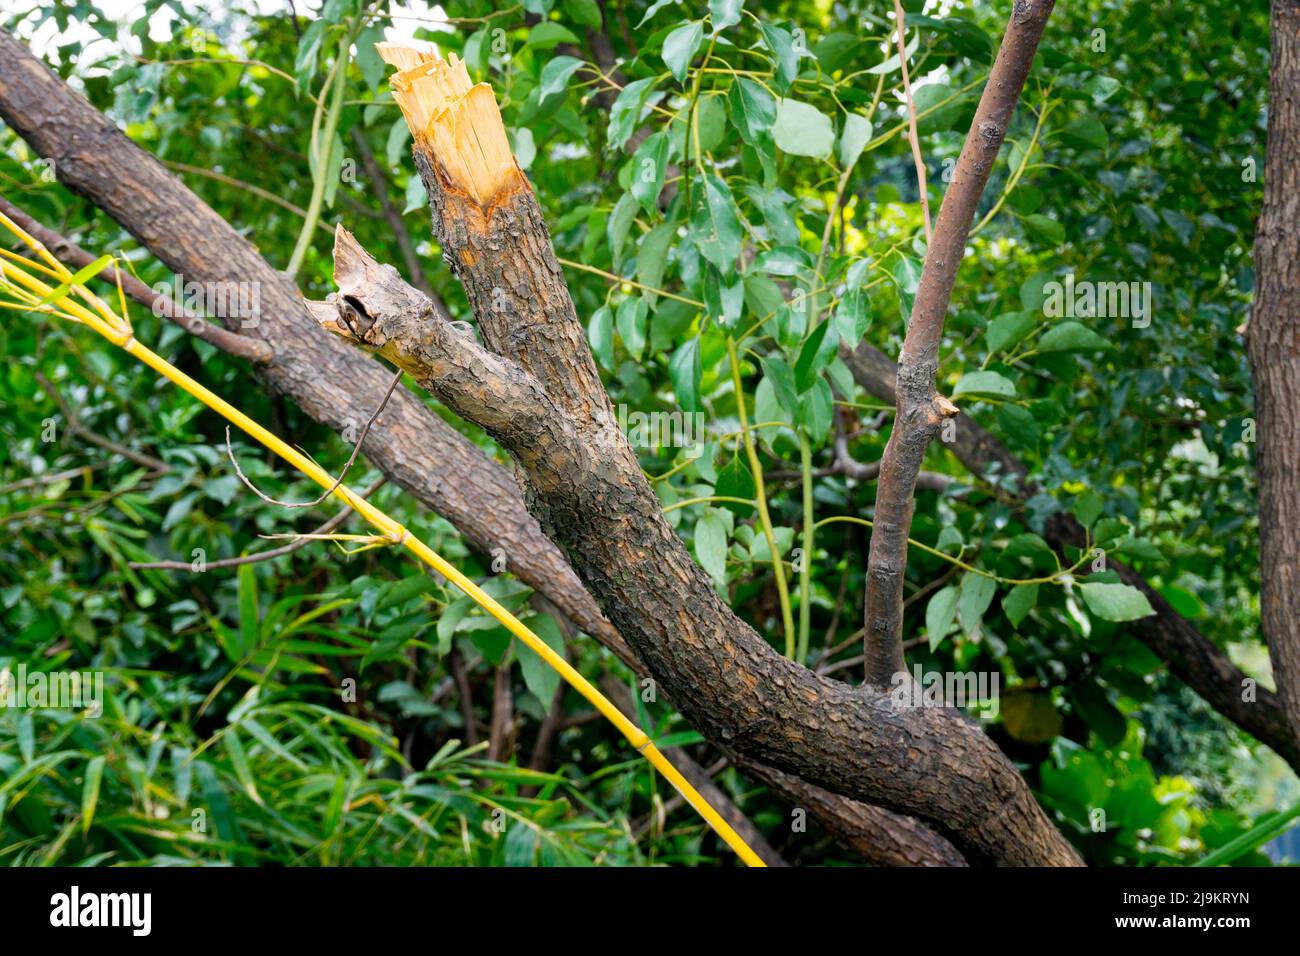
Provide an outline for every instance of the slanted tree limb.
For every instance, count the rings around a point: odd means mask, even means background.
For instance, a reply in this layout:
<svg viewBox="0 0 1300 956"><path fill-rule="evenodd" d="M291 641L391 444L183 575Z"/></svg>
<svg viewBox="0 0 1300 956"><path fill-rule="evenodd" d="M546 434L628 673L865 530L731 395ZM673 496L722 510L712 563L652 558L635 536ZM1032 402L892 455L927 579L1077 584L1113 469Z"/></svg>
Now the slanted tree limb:
<svg viewBox="0 0 1300 956"><path fill-rule="evenodd" d="M530 188L509 156L499 157L500 117L488 86L472 87L457 65L407 49L380 48L399 69L392 86L413 133L415 157L430 198L435 235L465 288L489 349L527 374L528 400L517 376L503 376L494 364L476 378L459 364L467 346L452 341L419 304L413 314L389 310L405 297L389 290L350 288L333 305L366 316L360 326L343 310L330 328L398 362L458 413L484 426L518 464L530 509L565 552L597 600L688 721L728 749L838 793L920 817L952 840L970 860L1012 864L1077 865L1079 857L1047 818L1013 767L977 725L952 711L896 706L887 695L826 680L780 655L724 603L665 518L605 396ZM485 410L485 390L505 384Z"/></svg>
<svg viewBox="0 0 1300 956"><path fill-rule="evenodd" d="M1273 0L1271 7L1271 64L1263 206L1258 225L1255 247L1256 294L1246 340L1253 376L1258 433L1256 446L1260 537L1260 595L1261 627L1268 644L1281 703L1293 735L1300 739L1300 175L1295 164L1300 148L1300 5L1294 0Z"/></svg>
<svg viewBox="0 0 1300 956"><path fill-rule="evenodd" d="M741 758L734 760L735 766L745 775L770 787L793 807L806 810L822 823L825 830L840 844L874 865L892 867L966 867L968 863L951 843L915 819L838 795L768 766Z"/></svg>
<svg viewBox="0 0 1300 956"><path fill-rule="evenodd" d="M1255 683L1186 618L1182 617L1140 573L1108 556L1108 567L1118 572L1123 582L1143 591L1156 614L1128 625L1130 632L1165 662L1172 673L1200 695L1211 707L1283 758L1294 769L1300 772L1300 743L1289 727L1276 694L1264 687L1254 687L1254 696L1242 693ZM1023 501L1040 490L1028 477L1028 467L989 432L964 413L956 416L953 440L944 444L972 474L1004 485L1007 479ZM840 354L858 384L875 397L891 402L896 400L896 365L882 352L863 341L854 350L842 345ZM1053 514L1044 527L1044 536L1054 548L1083 547L1086 532L1070 512Z"/></svg>
<svg viewBox="0 0 1300 956"><path fill-rule="evenodd" d="M936 390L935 378L944 323L973 217L990 174L1055 0L1014 0L1011 18L943 201L929 245L903 345L897 375L897 409L894 426L881 461L868 566L865 606L865 653L867 682L884 687L904 668L902 644L902 607L907 555L917 477L928 446L945 420L957 414L958 409Z"/></svg>

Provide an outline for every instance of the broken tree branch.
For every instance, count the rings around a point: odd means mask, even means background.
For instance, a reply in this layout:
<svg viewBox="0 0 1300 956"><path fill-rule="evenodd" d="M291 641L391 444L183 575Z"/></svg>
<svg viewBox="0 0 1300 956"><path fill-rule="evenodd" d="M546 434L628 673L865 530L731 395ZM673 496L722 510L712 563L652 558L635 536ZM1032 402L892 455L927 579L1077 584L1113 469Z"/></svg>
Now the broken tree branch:
<svg viewBox="0 0 1300 956"><path fill-rule="evenodd" d="M412 127L415 157L430 198L435 232L473 307L487 347L500 361L517 363L530 382L530 401L504 390L495 366L476 376L457 361L466 348L452 344L437 321L388 311L401 294L380 288L350 290L344 299L370 319L365 342L408 368L456 412L482 425L512 454L525 480L529 507L564 550L598 601L690 722L730 750L786 771L832 791L922 818L945 834L973 861L1076 866L1080 858L1053 826L1007 759L975 724L948 710L896 706L889 696L825 680L780 655L724 603L667 520L617 422L598 377L531 188L516 166L497 157L499 115L489 87L470 87L462 67L413 50L380 47L401 70L391 82Z"/></svg>

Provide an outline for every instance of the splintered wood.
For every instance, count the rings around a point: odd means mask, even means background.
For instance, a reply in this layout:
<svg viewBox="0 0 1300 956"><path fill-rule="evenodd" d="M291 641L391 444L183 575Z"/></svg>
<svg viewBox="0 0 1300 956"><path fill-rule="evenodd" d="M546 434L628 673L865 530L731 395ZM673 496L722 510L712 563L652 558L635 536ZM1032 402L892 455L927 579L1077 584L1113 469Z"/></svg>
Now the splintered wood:
<svg viewBox="0 0 1300 956"><path fill-rule="evenodd" d="M375 45L382 58L400 70L390 78L391 89L417 142L426 144L449 179L459 189L470 195L483 207L513 178L517 169L491 87L487 83L472 84L464 63L454 53L445 61L436 54L401 44L384 42Z"/></svg>

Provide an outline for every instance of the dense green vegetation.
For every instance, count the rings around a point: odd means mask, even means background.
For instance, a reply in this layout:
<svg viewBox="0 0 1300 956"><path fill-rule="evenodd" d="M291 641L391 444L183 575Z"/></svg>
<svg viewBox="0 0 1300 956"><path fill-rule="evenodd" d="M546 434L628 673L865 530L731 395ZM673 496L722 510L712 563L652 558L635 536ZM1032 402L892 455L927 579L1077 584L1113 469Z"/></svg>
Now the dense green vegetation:
<svg viewBox="0 0 1300 956"><path fill-rule="evenodd" d="M494 87L518 160L533 182L611 398L631 412L702 415L704 448L643 447L642 464L676 527L732 606L780 650L847 681L861 679L859 628L869 528L832 517L869 516L875 488L836 465L880 459L894 409L857 386L836 347L863 338L896 358L926 244L889 3L541 0L449 3L435 11L331 0L322 7L148 1L121 17L88 0L37 2L7 14L0 27L44 42L37 52L283 268L296 259L303 294L318 300L333 290L330 231L342 221L373 254L405 271L405 258L379 197L398 210L432 285L456 319L473 319L430 236L425 198L374 44L386 30L433 40ZM1251 304L1254 217L1260 201L1268 46L1266 11L1221 2L1114 5L1093 0L1057 8L985 196L947 325L939 387L1008 446L1041 489L1021 512L998 477L972 477L936 442L925 467L954 481L918 495L907 583L908 664L1001 675L1000 715L985 725L1089 864L1191 864L1300 798L1292 772L1183 687L1123 623L1146 613L1085 550L1059 563L1040 535L1052 512L1073 511L1100 547L1138 569L1180 613L1266 685L1269 664L1260 638L1250 375L1236 333ZM104 671L104 713L0 709L0 860L9 864L236 863L473 865L732 864L731 856L671 792L615 733L499 625L400 554L316 543L283 558L203 573L132 569L131 562L227 558L275 546L257 536L315 529L336 506L286 512L247 492L229 466L220 419L82 329L6 311L0 392L0 667ZM931 213L937 210L1003 28L1007 4L909 2L908 50ZM136 336L335 471L352 446L252 383L247 366L135 306ZM505 602L592 679L606 673L639 693L633 674L591 639L565 633L525 586L465 546L455 528L388 484L373 499ZM149 285L172 277L106 215L53 182L41 160L5 128L0 192L93 253L120 251ZM855 857L731 767L716 779L791 863L853 864ZM1150 316L1047 316L1043 305L1069 272L1081 280L1150 283ZM244 473L275 498L309 501L317 490L252 445L234 442ZM720 756L665 705L641 704L642 725L708 767ZM486 759L497 668L509 667L515 724L500 760ZM744 438L755 438L777 561L753 501L759 492ZM158 458L166 471L127 460L85 440L89 433ZM561 723L554 747L534 748L553 706ZM380 478L362 456L347 480L360 489ZM611 43L619 75L588 69ZM1235 863L1268 863L1249 842ZM486 449L486 435L442 412ZM362 143L385 177L368 174Z"/></svg>

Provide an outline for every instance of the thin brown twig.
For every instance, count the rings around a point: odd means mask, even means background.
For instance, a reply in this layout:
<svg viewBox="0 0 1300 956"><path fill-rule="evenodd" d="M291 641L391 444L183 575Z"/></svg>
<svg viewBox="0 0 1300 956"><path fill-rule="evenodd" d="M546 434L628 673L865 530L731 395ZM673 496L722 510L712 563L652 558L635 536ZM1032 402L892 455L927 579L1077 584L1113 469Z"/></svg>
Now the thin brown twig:
<svg viewBox="0 0 1300 956"><path fill-rule="evenodd" d="M61 394L41 371L35 370L34 377L43 389L56 403L65 419L67 433L81 438L87 442L100 448L123 457L160 475L165 474L171 470L168 464L159 459L115 442L87 428Z"/></svg>
<svg viewBox="0 0 1300 956"><path fill-rule="evenodd" d="M270 560L288 555L304 548L315 539L311 537L302 537L286 545L253 554L204 563L204 571L228 568ZM156 562L131 562L128 567L135 570L154 570L191 571L195 570L191 562L169 560ZM317 528L311 535L322 535L331 533L345 522L353 512L351 505L346 507ZM386 478L382 476L360 493L360 498L367 499L385 483Z"/></svg>
<svg viewBox="0 0 1300 956"><path fill-rule="evenodd" d="M237 475L246 486L263 500L269 503L288 508L305 508L317 506L327 499L343 482L349 470L355 461L371 427L385 408L402 377L403 371L399 369L392 380L381 402L364 427L358 440L355 445L349 458L336 481L317 498L309 502L287 502L270 497L259 490L243 473L234 454L230 434L230 427L226 426L226 450Z"/></svg>
<svg viewBox="0 0 1300 956"><path fill-rule="evenodd" d="M893 0L897 23L897 43L909 120L911 146L917 173L920 202L922 207L927 245L931 242L932 235L931 217L928 201L927 175L923 158L920 150L916 111L911 86L907 61L905 27L905 13L899 0Z"/></svg>

